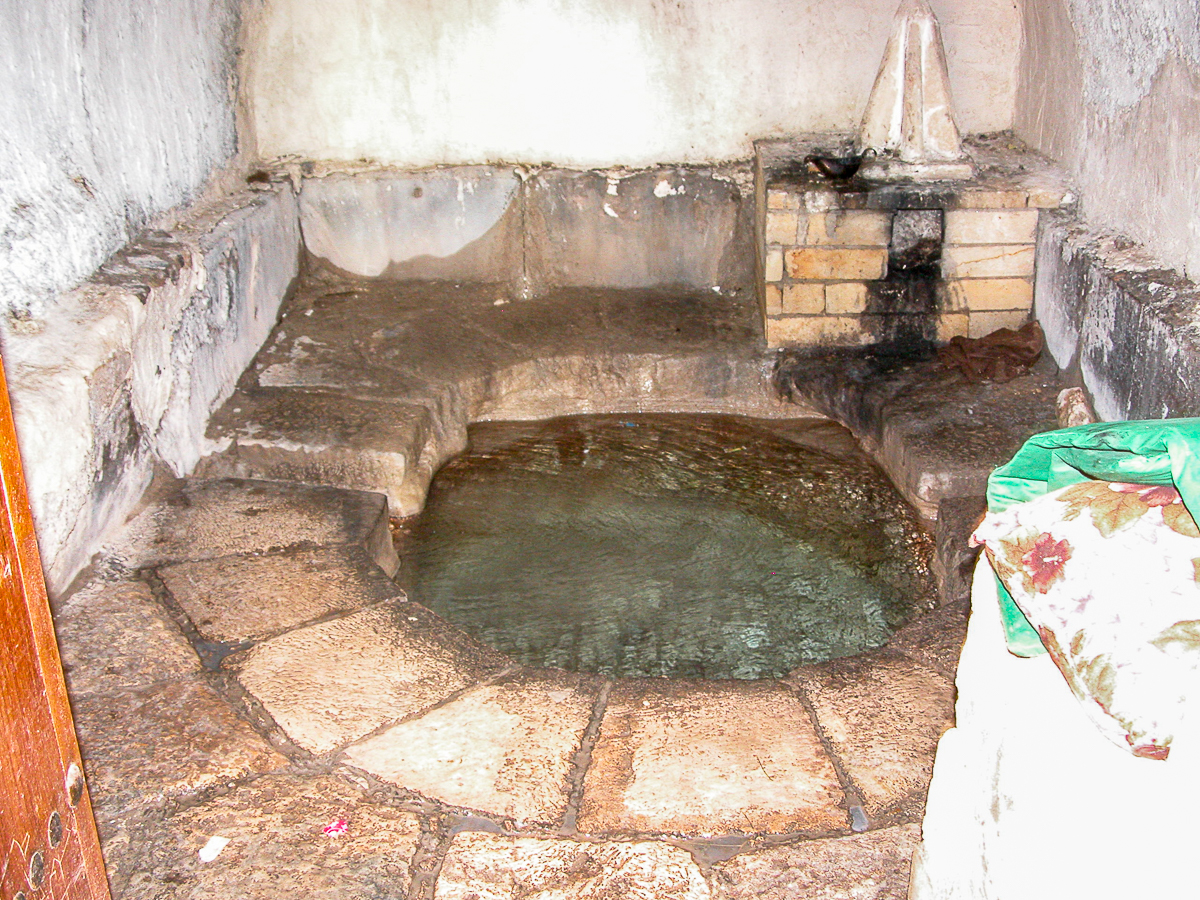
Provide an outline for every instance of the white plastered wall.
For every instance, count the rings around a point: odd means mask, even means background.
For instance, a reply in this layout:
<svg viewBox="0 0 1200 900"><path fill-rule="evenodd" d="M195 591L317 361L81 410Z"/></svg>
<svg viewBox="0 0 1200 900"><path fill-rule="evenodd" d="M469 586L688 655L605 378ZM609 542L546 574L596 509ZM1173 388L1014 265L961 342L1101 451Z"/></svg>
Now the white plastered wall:
<svg viewBox="0 0 1200 900"><path fill-rule="evenodd" d="M205 423L270 330L280 301L296 271L299 239L295 201L290 186L230 195L238 146L237 62L241 0L40 0L0 5L0 338L44 568L52 591L63 590L91 557L109 526L124 520L158 464L184 474L200 455ZM170 230L149 239L138 235L147 227ZM198 209L189 205L204 195L210 199Z"/></svg>
<svg viewBox="0 0 1200 900"><path fill-rule="evenodd" d="M246 87L260 154L340 159L368 158L403 166L504 161L580 166L643 165L749 158L752 139L808 131L845 130L858 126L883 50L898 0L510 0L338 0L317 4L301 0L255 0L247 10ZM932 4L941 20L960 125L967 133L1003 129L1012 124L1020 20L1015 0L939 0Z"/></svg>
<svg viewBox="0 0 1200 900"><path fill-rule="evenodd" d="M1014 128L1022 137L1066 166L1079 187L1085 217L1091 225L1126 235L1146 247L1157 259L1196 280L1200 278L1200 91L1200 5L1193 0L1023 0L1023 44Z"/></svg>
<svg viewBox="0 0 1200 900"><path fill-rule="evenodd" d="M53 304L59 293L74 286L149 221L193 197L235 151L235 106L233 94L238 23L238 0L40 0L34 3L7 3L0 6L0 239L0 309L37 312Z"/></svg>

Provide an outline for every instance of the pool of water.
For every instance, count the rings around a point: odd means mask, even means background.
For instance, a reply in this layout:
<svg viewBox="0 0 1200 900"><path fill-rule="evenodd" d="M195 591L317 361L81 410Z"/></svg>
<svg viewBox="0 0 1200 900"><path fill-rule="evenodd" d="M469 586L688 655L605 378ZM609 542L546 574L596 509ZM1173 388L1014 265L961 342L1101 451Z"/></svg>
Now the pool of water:
<svg viewBox="0 0 1200 900"><path fill-rule="evenodd" d="M400 545L413 597L468 632L525 664L613 675L752 679L781 676L796 666L857 653L884 643L896 628L934 602L930 541L917 516L841 427L824 421L769 423L725 415L574 416L534 423L481 423L471 426L470 449L437 473L424 512L403 524Z"/></svg>

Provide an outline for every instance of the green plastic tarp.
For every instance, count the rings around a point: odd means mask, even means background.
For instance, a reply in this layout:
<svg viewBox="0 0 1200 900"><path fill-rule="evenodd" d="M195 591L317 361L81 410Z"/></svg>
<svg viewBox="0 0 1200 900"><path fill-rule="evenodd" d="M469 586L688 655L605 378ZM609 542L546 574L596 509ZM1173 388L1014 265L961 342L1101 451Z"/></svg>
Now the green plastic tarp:
<svg viewBox="0 0 1200 900"><path fill-rule="evenodd" d="M1200 522L1200 418L1110 422L1092 424L1043 433L1030 438L1009 462L993 471L988 481L987 498L989 512L999 512L1015 504L1032 500L1065 486L1090 479L1148 485L1174 485L1193 518ZM1035 629L1029 624L1002 583L997 580L1003 622L1009 651L1018 656L1033 656L1046 652Z"/></svg>

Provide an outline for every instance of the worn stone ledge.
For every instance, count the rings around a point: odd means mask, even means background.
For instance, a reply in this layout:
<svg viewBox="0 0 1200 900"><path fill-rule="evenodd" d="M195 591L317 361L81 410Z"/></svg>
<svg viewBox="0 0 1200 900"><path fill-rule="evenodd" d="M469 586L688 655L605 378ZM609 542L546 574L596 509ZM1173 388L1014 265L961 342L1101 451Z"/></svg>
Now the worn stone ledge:
<svg viewBox="0 0 1200 900"><path fill-rule="evenodd" d="M1102 420L1200 416L1200 285L1153 259L1133 243L1112 235L1096 233L1067 214L1058 214L1046 220L1039 237L1034 311L1046 335L1047 348L1061 368L1081 380Z"/></svg>
<svg viewBox="0 0 1200 900"><path fill-rule="evenodd" d="M160 462L182 475L195 464L210 411L222 402L273 326L278 309L298 272L299 239L294 196L283 184L270 190L238 193L194 212L172 233L151 232L113 256L94 276L43 315L11 324L5 339L5 364L49 590L60 592L89 560L106 530L128 514L149 482L153 467Z"/></svg>
<svg viewBox="0 0 1200 900"><path fill-rule="evenodd" d="M301 178L299 208L307 250L316 258L357 276L503 283L519 291L535 294L561 287L641 288L670 285L701 289L749 284L751 211L748 165L735 163L721 166L663 166L638 170L576 170L553 167L457 166L417 170L315 166Z"/></svg>

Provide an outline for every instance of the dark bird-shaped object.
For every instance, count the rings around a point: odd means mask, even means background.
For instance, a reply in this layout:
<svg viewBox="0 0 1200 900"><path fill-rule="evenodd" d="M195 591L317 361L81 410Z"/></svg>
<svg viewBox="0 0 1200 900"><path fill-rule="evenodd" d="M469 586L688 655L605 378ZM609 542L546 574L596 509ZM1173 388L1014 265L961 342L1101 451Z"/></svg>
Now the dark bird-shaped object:
<svg viewBox="0 0 1200 900"><path fill-rule="evenodd" d="M805 160L811 170L815 171L825 178L836 180L849 179L855 175L866 158L867 154L840 156L824 155L810 155Z"/></svg>

